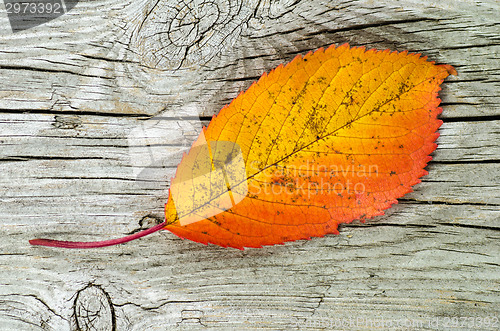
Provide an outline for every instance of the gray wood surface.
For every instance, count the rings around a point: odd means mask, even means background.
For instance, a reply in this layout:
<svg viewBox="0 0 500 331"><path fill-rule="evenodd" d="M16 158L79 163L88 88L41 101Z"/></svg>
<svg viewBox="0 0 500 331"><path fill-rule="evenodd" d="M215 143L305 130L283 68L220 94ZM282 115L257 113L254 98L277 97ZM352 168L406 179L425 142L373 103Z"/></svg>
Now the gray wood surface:
<svg viewBox="0 0 500 331"><path fill-rule="evenodd" d="M317 1L294 0L130 1L80 1L72 11L46 24L13 35L4 10L0 5L0 257L0 330L127 330L212 329L216 330L363 329L449 329L458 323L459 329L498 329L500 325L500 167L500 105L500 4L494 0ZM185 241L165 231L127 244L95 250L64 250L29 246L28 240L38 236L64 240L96 240L122 236L162 221L168 179L174 171L179 152L186 148L203 123L263 73L301 53L320 47L347 42L354 46L420 52L438 63L452 64L460 74L447 79L440 94L443 108L440 143L428 168L430 174L384 216L365 222L342 226L340 234L261 249L232 250ZM159 126L170 134L158 142L173 162L137 181L137 172L149 149L131 146L141 129Z"/></svg>

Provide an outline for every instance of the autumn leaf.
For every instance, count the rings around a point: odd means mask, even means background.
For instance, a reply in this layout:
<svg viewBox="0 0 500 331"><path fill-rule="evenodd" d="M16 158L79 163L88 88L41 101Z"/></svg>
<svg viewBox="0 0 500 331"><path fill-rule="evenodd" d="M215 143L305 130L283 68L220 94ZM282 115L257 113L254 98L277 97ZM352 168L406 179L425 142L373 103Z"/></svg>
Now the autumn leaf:
<svg viewBox="0 0 500 331"><path fill-rule="evenodd" d="M165 209L167 221L153 230L166 229L181 237L203 243L238 248L271 245L338 232L338 224L367 219L380 215L406 193L427 173L424 169L436 147L437 130L443 122L436 118L440 113L438 93L443 79L456 72L450 65L436 65L418 54L371 50L343 45L298 56L286 66L281 65L261 78L220 112L202 132L190 151L179 164ZM33 244L67 247L73 243L37 239ZM143 235L136 235L101 243L100 247L130 240Z"/></svg>

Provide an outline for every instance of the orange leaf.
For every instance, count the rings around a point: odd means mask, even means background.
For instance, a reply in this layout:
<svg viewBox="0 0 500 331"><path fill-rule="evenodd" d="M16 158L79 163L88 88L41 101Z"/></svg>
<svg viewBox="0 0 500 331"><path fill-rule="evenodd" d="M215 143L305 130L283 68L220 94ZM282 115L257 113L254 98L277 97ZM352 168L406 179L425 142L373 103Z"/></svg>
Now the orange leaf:
<svg viewBox="0 0 500 331"><path fill-rule="evenodd" d="M428 173L423 169L431 159L429 155L436 147L437 130L443 122L436 118L441 111L437 95L443 80L450 74L457 74L450 65L436 65L417 54L370 50L343 45L298 56L286 66L281 65L261 78L215 116L194 145L207 147L207 152L192 151L182 160L172 183L173 188L179 182L192 187L192 193L181 196L172 192L166 205L166 229L181 237L199 242L239 248L256 247L336 233L338 224L380 215L419 182L420 177ZM189 182L198 176L192 171L205 161L210 168L210 145L221 141L230 142L241 149L244 167L234 173L245 172L246 181L232 185L220 174L197 186ZM244 184L249 192L243 197L234 192L243 191L240 184ZM212 165L212 173L218 170Z"/></svg>
<svg viewBox="0 0 500 331"><path fill-rule="evenodd" d="M436 65L417 54L370 50L343 45L298 56L286 66L280 65L223 108L202 133L178 166L176 175L171 184L169 199L166 205L166 220L163 227L181 237L200 242L235 248L258 247L338 233L338 224L367 219L381 214L419 182L420 177L428 173L423 169L432 158L428 155L436 149L437 130L443 122L437 119L440 112L438 94L442 80L456 72L450 65ZM153 229L120 239L94 243L74 243L36 239L31 244L74 248L105 246L132 240L162 227L158 225Z"/></svg>

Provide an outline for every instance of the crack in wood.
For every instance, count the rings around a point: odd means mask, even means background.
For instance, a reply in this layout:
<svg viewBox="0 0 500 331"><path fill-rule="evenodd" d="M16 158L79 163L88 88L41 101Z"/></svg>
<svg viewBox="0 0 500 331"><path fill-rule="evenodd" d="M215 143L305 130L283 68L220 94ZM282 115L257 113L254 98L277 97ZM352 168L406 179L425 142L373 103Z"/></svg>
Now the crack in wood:
<svg viewBox="0 0 500 331"><path fill-rule="evenodd" d="M75 75L83 77L88 77L95 78L106 79L110 80L114 78L100 75L92 75L75 72L70 70L56 69L42 68L26 66L16 65L0 65L0 70L19 70L36 72L49 73L61 73Z"/></svg>
<svg viewBox="0 0 500 331"><path fill-rule="evenodd" d="M145 113L132 113L110 112L89 111L83 110L63 110L41 109L26 109L28 108L12 109L0 108L0 113L13 114L23 114L27 113L32 114L60 115L67 115L90 116L115 117L124 118L129 118L148 119L153 116Z"/></svg>
<svg viewBox="0 0 500 331"><path fill-rule="evenodd" d="M443 117L439 118L445 123L464 122L481 122L492 121L496 121L500 120L500 115L485 115L487 116L483 116L451 117ZM448 104L450 105L454 105L459 104L459 103L454 103L456 104ZM477 104L468 103L470 105L475 105ZM466 103L460 103L461 104L468 104ZM441 105L444 106L448 106L446 105Z"/></svg>
<svg viewBox="0 0 500 331"><path fill-rule="evenodd" d="M308 35L319 35L327 33L331 33L348 32L352 31L361 30L386 26L392 26L402 24L414 23L423 22L435 22L439 21L438 19L428 18L410 18L402 20L389 20L372 23L352 25L341 28L328 29L324 29L305 34Z"/></svg>

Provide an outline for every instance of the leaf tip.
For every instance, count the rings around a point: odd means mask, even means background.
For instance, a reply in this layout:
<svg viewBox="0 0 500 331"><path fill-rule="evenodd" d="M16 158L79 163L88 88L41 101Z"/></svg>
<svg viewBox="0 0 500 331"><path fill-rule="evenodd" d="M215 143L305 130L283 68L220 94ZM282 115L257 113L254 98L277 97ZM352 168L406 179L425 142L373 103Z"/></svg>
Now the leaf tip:
<svg viewBox="0 0 500 331"><path fill-rule="evenodd" d="M443 64L439 66L443 67L446 71L447 71L449 75L457 76L458 74L458 73L454 67L450 65L446 64Z"/></svg>

